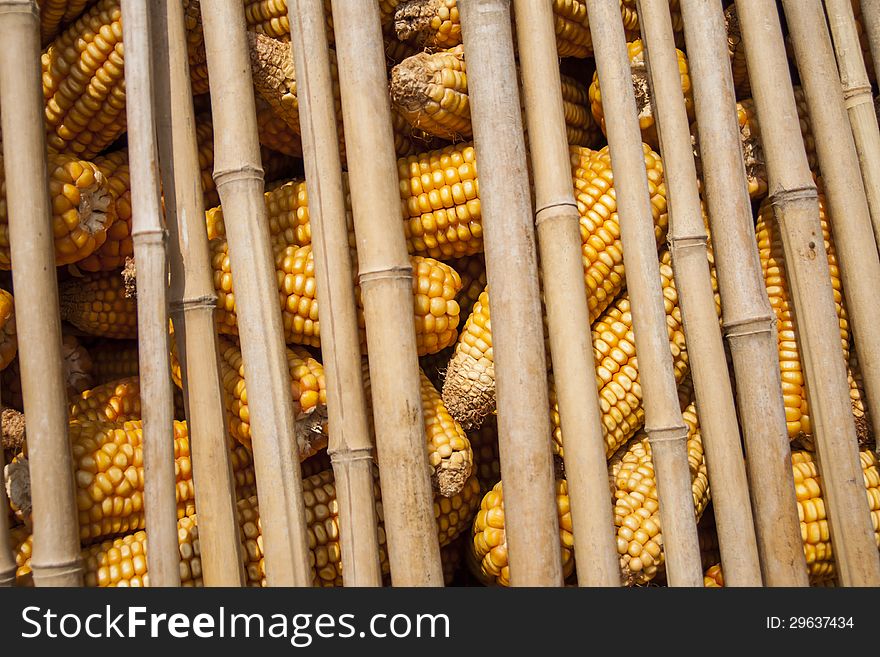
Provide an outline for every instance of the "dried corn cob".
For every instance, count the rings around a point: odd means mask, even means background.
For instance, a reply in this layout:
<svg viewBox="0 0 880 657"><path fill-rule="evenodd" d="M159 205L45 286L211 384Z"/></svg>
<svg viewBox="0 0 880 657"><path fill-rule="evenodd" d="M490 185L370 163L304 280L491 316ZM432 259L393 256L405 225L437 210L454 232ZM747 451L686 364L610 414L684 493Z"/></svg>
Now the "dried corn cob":
<svg viewBox="0 0 880 657"><path fill-rule="evenodd" d="M434 490L444 497L451 497L459 493L471 476L473 469L473 453L467 436L458 423L449 414L443 403L439 393L424 372L420 370L420 389L424 427L427 440L428 463ZM370 376L367 360L362 365L364 383L369 406L372 410Z"/></svg>
<svg viewBox="0 0 880 657"><path fill-rule="evenodd" d="M605 310L624 285L622 245L608 148L597 151L572 146L572 170L579 213L585 279L591 323ZM488 287L481 295L466 322L456 346L456 352L450 363L443 389L443 397L448 409L467 431L478 426L484 417L493 411L495 392ZM659 244L665 237L667 224L665 188L660 157L644 144L645 160L649 183L656 238Z"/></svg>
<svg viewBox="0 0 880 657"><path fill-rule="evenodd" d="M290 36L290 27L288 13L288 8L286 0L245 0L245 19L249 30L272 37L289 40ZM326 19L327 40L332 44L334 39L332 15L329 0L324 0L324 11Z"/></svg>
<svg viewBox="0 0 880 657"><path fill-rule="evenodd" d="M643 141L649 144L655 149L659 149L659 144L651 100L647 69L644 57L642 42L639 38L627 44L628 53L632 75L632 82L634 87L640 127ZM690 120L694 119L693 106L693 100L686 56L681 50L676 50L678 61L682 90L684 94L687 114ZM605 130L605 123L601 92L597 73L594 73L589 92L591 110L594 118L604 134Z"/></svg>
<svg viewBox="0 0 880 657"><path fill-rule="evenodd" d="M56 265L70 264L89 256L105 242L108 231L116 221L117 211L108 180L95 164L67 155L50 154L48 160L49 190L52 201L52 226L54 237ZM12 265L9 247L9 235L5 201L6 185L0 157L0 269L11 269Z"/></svg>
<svg viewBox="0 0 880 657"><path fill-rule="evenodd" d="M420 48L448 48L461 44L461 28L456 0L411 0L404 2L397 2L394 11L394 28L399 39L403 41L408 41ZM553 0L553 7L558 53L560 57L586 57L592 55L592 44L590 36L585 2L581 0ZM622 15L627 14L622 6Z"/></svg>
<svg viewBox="0 0 880 657"><path fill-rule="evenodd" d="M814 453L807 451L795 451L791 454L801 531L811 586L835 586L836 572L828 523L823 496L822 483ZM875 542L880 548L880 467L877 456L871 449L861 449L860 454L860 463L874 529ZM705 574L704 585L708 587L719 587L724 586L720 563L710 568Z"/></svg>
<svg viewBox="0 0 880 657"><path fill-rule="evenodd" d="M443 139L457 141L470 138L472 134L467 88L466 67L462 45L450 49L431 53L424 52L415 54L394 67L391 74L390 90L393 105L412 126ZM573 79L563 75L561 79L567 134L570 144L587 145L598 132L588 109L589 98L585 90Z"/></svg>
<svg viewBox="0 0 880 657"><path fill-rule="evenodd" d="M300 135L290 128L284 120L280 118L262 98L256 98L256 112L259 140L262 146L289 156L298 158L302 158L302 145Z"/></svg>
<svg viewBox="0 0 880 657"><path fill-rule="evenodd" d="M51 42L63 28L81 15L89 4L93 4L94 0L37 0L40 12L40 25L41 41L44 46Z"/></svg>
<svg viewBox="0 0 880 657"><path fill-rule="evenodd" d="M606 457L611 457L636 431L644 422L644 412L628 294L623 293L591 327L600 407L602 413L603 435L606 445ZM682 383L688 371L688 359L682 320L669 252L664 250L660 258L660 272L670 346L676 383ZM550 395L554 453L564 458L564 439L562 435L555 389L551 380ZM720 299L716 295L716 311L720 312Z"/></svg>
<svg viewBox="0 0 880 657"><path fill-rule="evenodd" d="M137 306L135 300L126 296L123 278L120 271L89 273L83 277L66 280L59 284L59 293L61 317L85 333L102 337L125 339L135 338L137 334Z"/></svg>
<svg viewBox="0 0 880 657"><path fill-rule="evenodd" d="M812 429L807 401L806 385L799 353L797 325L790 299L781 233L771 205L766 200L759 210L756 234L763 275L769 299L777 320L777 330L783 395L789 439L793 440L810 436ZM849 332L843 292L830 225L827 219L824 195L819 195L819 210L825 251L827 255L842 345L845 359L849 361Z"/></svg>
<svg viewBox="0 0 880 657"><path fill-rule="evenodd" d="M80 422L103 423L122 423L141 419L141 409L139 383L138 377L131 377L104 384L83 392L77 397L73 398L70 410L70 419Z"/></svg>
<svg viewBox="0 0 880 657"><path fill-rule="evenodd" d="M303 488L315 586L342 586L342 571L336 493L331 469L303 480ZM86 586L149 586L146 557L146 532L139 531L133 534L87 547L82 551ZM440 546L448 545L467 528L479 500L479 490L475 478L471 478L460 494L454 497L435 500L434 508ZM247 586L265 586L261 531L256 496L238 502L240 530ZM201 568L196 515L178 519L178 533L181 561L181 578L185 586L202 586ZM33 540L26 528L13 531L12 537L20 581L26 583L30 568ZM389 568L382 524L381 493L376 475L374 489L380 525L379 534L382 570L387 573Z"/></svg>
<svg viewBox="0 0 880 657"><path fill-rule="evenodd" d="M193 95L207 94L209 90L207 60L201 23L200 0L182 0L184 7L184 24L186 29L187 47L191 85Z"/></svg>
<svg viewBox="0 0 880 657"><path fill-rule="evenodd" d="M139 371L138 346L137 341L127 341L103 339L93 345L90 349L90 353L93 366L93 374L94 380L97 385L128 377L137 376Z"/></svg>
<svg viewBox="0 0 880 657"><path fill-rule="evenodd" d="M314 475L319 474L324 471L332 468L331 458L326 449L322 449L312 456L306 459L301 462L301 473L304 480Z"/></svg>
<svg viewBox="0 0 880 657"><path fill-rule="evenodd" d="M15 358L17 353L17 340L15 318L14 300L12 294L0 288L0 370L7 368Z"/></svg>
<svg viewBox="0 0 880 657"><path fill-rule="evenodd" d="M500 480L481 500L479 509L473 523L473 555L480 567L480 576L485 582L506 586L510 586L510 575L504 521L503 487ZM560 528L560 539L563 573L566 578L574 571L573 537L567 483L564 479L556 479L556 496L557 510Z"/></svg>
<svg viewBox="0 0 880 657"><path fill-rule="evenodd" d="M91 359L89 354L74 336L66 333L62 335L62 363L67 395L71 397L77 396L94 384ZM19 360L15 360L2 372L2 396L3 404L18 410L23 410L23 402L19 364Z"/></svg>
<svg viewBox="0 0 880 657"><path fill-rule="evenodd" d="M609 467L614 500L614 513L623 582L628 585L649 583L656 575L663 562L661 525L659 507L650 448L647 436L642 434L634 439L623 454L610 462ZM507 586L510 577L504 528L502 482L499 482L483 499L473 527L474 539L474 556L481 565L482 574L489 582ZM695 510L698 520L709 500L708 479L696 412L692 404L682 413L690 432L687 444ZM557 482L557 506L560 524L561 551L565 570L570 573L573 569L573 542L566 480L560 478Z"/></svg>
<svg viewBox="0 0 880 657"><path fill-rule="evenodd" d="M649 440L646 434L640 434L631 442L623 455L611 461L610 467L614 490L614 516L617 533L618 550L624 580L627 585L643 585L653 580L663 564L661 521L659 513L659 503ZM689 430L687 449L696 519L699 520L709 500L707 471L695 407L692 403L682 413Z"/></svg>
<svg viewBox="0 0 880 657"><path fill-rule="evenodd" d="M77 501L81 540L85 542L142 529L145 523L143 489L144 482L141 420L114 423L75 419L68 425L74 463ZM174 422L174 442L177 510L179 519L195 513L189 442L186 422ZM27 467L21 467L10 473L10 501L26 518L30 513L29 485ZM253 482L252 460L246 448L238 446L232 448L231 460L237 485L247 485L248 481ZM16 461L21 464L27 463L24 452Z"/></svg>
<svg viewBox="0 0 880 657"><path fill-rule="evenodd" d="M447 265L433 259L412 256L415 327L419 355L437 352L454 342L459 318L459 310L454 298L460 287L460 280L457 273ZM282 303L282 316L287 341L316 347L320 345L319 334L318 309L312 249L310 245L301 247L289 246L276 252L276 267ZM215 289L218 293L218 326L221 333L237 334L233 280L225 240L216 239L211 242ZM363 346L365 346L363 315L359 313ZM359 285L357 291L359 309L362 305Z"/></svg>
<svg viewBox="0 0 880 657"><path fill-rule="evenodd" d="M453 260L448 263L458 272L462 282L461 290L456 298L462 316L469 316L472 309L487 284L485 261L483 254L474 254L474 255Z"/></svg>
<svg viewBox="0 0 880 657"><path fill-rule="evenodd" d="M764 156L760 138L760 126L753 99L747 98L737 103L736 108L749 194L752 199L760 199L767 195L768 183ZM818 160L805 97L801 88L795 85L794 94L798 111L801 132L810 168L814 171L818 171ZM701 160L699 151L698 126L693 123L692 130L695 145L694 152L698 173L701 173Z"/></svg>
<svg viewBox="0 0 880 657"><path fill-rule="evenodd" d="M751 96L751 91L746 62L745 48L742 38L740 26L735 4L731 4L724 12L727 31L728 50L730 58L734 87L738 98L747 98Z"/></svg>
<svg viewBox="0 0 880 657"><path fill-rule="evenodd" d="M864 446L876 443L872 421L867 411L862 375L855 350L851 348L847 371L853 415L855 420L859 445Z"/></svg>

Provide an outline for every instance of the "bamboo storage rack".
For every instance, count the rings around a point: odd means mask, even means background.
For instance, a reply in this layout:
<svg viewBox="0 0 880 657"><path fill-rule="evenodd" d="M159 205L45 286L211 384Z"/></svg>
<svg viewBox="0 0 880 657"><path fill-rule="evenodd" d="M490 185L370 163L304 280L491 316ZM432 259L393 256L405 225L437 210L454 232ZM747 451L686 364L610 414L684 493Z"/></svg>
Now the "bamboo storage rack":
<svg viewBox="0 0 880 657"><path fill-rule="evenodd" d="M876 484L880 477L873 426L880 421L880 323L873 294L880 282L880 134L875 107L880 48L880 4L871 0L576 0L566 4L525 0L287 0L257 11L254 0L97 0L42 14L38 0L0 0L0 141L0 295L0 394L3 402L0 585L305 586L570 585L879 586L880 570ZM121 268L127 254L136 260L137 293L124 289Z"/></svg>

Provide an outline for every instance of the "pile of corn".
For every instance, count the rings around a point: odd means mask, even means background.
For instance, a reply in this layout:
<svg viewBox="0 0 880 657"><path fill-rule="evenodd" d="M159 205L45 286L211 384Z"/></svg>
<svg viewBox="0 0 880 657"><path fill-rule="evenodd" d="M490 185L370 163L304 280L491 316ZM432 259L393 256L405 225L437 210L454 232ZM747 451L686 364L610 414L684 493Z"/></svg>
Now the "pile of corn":
<svg viewBox="0 0 880 657"><path fill-rule="evenodd" d="M402 225L413 268L413 322L417 340L426 449L435 496L434 512L447 584L510 584L495 402L495 379L489 287L483 251L478 155L473 146L467 72L456 0L378 0L385 44ZM124 60L120 0L41 0L42 69L55 258L58 269L71 445L86 585L93 586L148 586L136 302L121 271L133 254L130 173L126 145ZM595 362L622 585L657 585L665 582L662 526L651 449L647 436L612 168L605 132L606 108L593 61L593 48L584 0L552 1L573 189L579 213L583 268ZM244 0L266 190L264 194L287 348L286 356L297 417L309 417L308 439L290 444L300 457L315 586L342 585L336 493L327 450L327 392L320 352L321 331L307 187L303 173L297 89L286 0ZM806 560L813 584L835 582L835 568L812 437L812 429L780 234L769 200L759 119L752 99L737 18L732 6L726 10L740 130L764 281L776 317L782 385ZM265 585L244 361L238 337L235 276L230 263L224 213L212 178L214 138L199 0L180 0L185 8L190 71L197 112L199 163L217 304L219 360L247 585ZM689 360L667 236L667 191L635 0L619 0L636 97L674 372L681 389L695 516L700 523L707 586L723 586L711 508L711 489L700 433L699 411L688 383ZM7 277L0 277L0 360L9 516L19 584L29 584L32 543L27 440L24 432L13 298ZM865 486L880 546L880 468L871 447L875 437L863 400L858 356L852 347L829 210L822 198L821 219L861 451ZM173 349L170 377L176 385L174 439L178 534L183 585L202 585L196 507L180 366ZM552 370L547 372L552 405L533 411L549 414L553 431L547 438L559 465L556 487L560 551L568 583L574 581L573 533L563 461L565 452ZM699 144L686 48L677 37L679 72L694 141ZM342 113L330 2L325 0L340 147L345 167ZM795 88L802 133L811 169L822 180L804 94ZM11 270L3 167L0 159L0 270ZM683 28L676 2L670 1L676 33ZM384 532L380 531L382 569L388 571ZM349 212L349 246L356 257L353 223ZM366 353L363 312L359 313L361 348ZM382 517L377 467L375 493L378 517Z"/></svg>

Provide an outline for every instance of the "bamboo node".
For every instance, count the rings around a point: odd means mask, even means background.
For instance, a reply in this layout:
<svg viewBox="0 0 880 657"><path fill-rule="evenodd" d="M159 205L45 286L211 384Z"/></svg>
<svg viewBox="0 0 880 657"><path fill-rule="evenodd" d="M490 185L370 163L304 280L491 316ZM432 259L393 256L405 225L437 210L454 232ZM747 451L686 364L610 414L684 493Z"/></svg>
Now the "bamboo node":
<svg viewBox="0 0 880 657"><path fill-rule="evenodd" d="M264 171L262 167L249 164L243 165L245 166L229 169L214 170L212 177L219 193L222 186L232 182L256 180L260 182L264 182Z"/></svg>
<svg viewBox="0 0 880 657"><path fill-rule="evenodd" d="M539 226L547 222L565 220L571 221L577 225L579 221L579 215L576 203L571 200L552 202L537 208L535 224Z"/></svg>
<svg viewBox="0 0 880 657"><path fill-rule="evenodd" d="M363 271L359 271L359 281L362 287L367 283L390 279L393 280L411 280L412 276L412 265L407 265Z"/></svg>
<svg viewBox="0 0 880 657"><path fill-rule="evenodd" d="M13 14L17 13L26 14L30 14L37 20L39 20L39 12L36 2L29 1L25 2L13 0L0 0L0 14Z"/></svg>
<svg viewBox="0 0 880 657"><path fill-rule="evenodd" d="M705 233L697 233L699 234L675 236L670 234L667 241L670 251L674 252L694 248L706 249L708 245L708 235Z"/></svg>
<svg viewBox="0 0 880 657"><path fill-rule="evenodd" d="M353 449L342 446L337 448L328 448L327 452L330 457L331 464L339 464L343 465L363 460L374 461L373 447L365 448L359 448Z"/></svg>
<svg viewBox="0 0 880 657"><path fill-rule="evenodd" d="M646 425L644 430L648 437L649 442L652 446L655 444L673 442L685 442L689 436L688 427L683 423L659 427L649 427Z"/></svg>
<svg viewBox="0 0 880 657"><path fill-rule="evenodd" d="M873 104L872 90L870 85L860 85L843 89L844 102L847 110L848 110L860 104Z"/></svg>
<svg viewBox="0 0 880 657"><path fill-rule="evenodd" d="M82 559L78 556L68 562L48 563L42 564L36 562L32 557L31 562L31 568L35 582L45 577L46 578L64 577L73 574L79 574L82 569Z"/></svg>
<svg viewBox="0 0 880 657"><path fill-rule="evenodd" d="M789 202L793 202L799 200L814 200L818 201L818 193L815 185L799 187L788 189L784 189L770 194L768 198L770 203L774 207L781 206Z"/></svg>
<svg viewBox="0 0 880 657"><path fill-rule="evenodd" d="M218 298L216 294L206 294L201 296L182 299L173 301L169 304L171 312L187 312L187 311L207 308L212 311L216 309L217 301Z"/></svg>

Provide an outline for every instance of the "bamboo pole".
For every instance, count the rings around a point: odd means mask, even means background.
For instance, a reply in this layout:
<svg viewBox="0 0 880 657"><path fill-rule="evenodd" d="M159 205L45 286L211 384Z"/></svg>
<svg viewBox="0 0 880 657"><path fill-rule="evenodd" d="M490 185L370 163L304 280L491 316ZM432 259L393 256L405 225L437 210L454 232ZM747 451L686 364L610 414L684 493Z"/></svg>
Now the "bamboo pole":
<svg viewBox="0 0 880 657"><path fill-rule="evenodd" d="M866 32L872 59L876 68L880 68L880 0L860 0L860 5L862 21L862 25Z"/></svg>
<svg viewBox="0 0 880 657"><path fill-rule="evenodd" d="M353 269L348 244L348 231L331 73L323 0L291 0L288 6L293 54L297 73L297 97L307 184L318 297L323 300L321 350L328 392L329 452L337 490L344 585L349 586L382 586L382 577L379 559L372 468L373 451L362 372Z"/></svg>
<svg viewBox="0 0 880 657"><path fill-rule="evenodd" d="M215 323L217 297L214 287L204 212L191 86L186 50L186 32L182 5L174 0L151 0L151 20L154 37L155 95L160 160L169 240L168 252L171 272L170 309L181 372L192 454L203 580L206 586L243 586L243 573L234 483L227 445L228 432Z"/></svg>
<svg viewBox="0 0 880 657"><path fill-rule="evenodd" d="M8 520L8 502L6 490L5 471L5 450L0 447L0 507L3 511L0 521L0 587L9 587L15 584L17 567L11 548ZM2 415L0 415L0 435L2 435Z"/></svg>
<svg viewBox="0 0 880 657"><path fill-rule="evenodd" d="M358 245L359 277L364 309L375 432L392 581L395 586L442 586L443 580L433 512L433 499L426 451L414 326L412 322L412 269L403 236L387 80L378 6L373 0L332 0L332 5L354 226Z"/></svg>
<svg viewBox="0 0 880 657"><path fill-rule="evenodd" d="M271 586L310 586L312 579L293 408L274 263L263 196L264 185L258 138L243 5L239 0L210 0L202 3L202 17L210 81L215 150L214 177L223 208L235 286L239 333L245 370L267 579Z"/></svg>
<svg viewBox="0 0 880 657"><path fill-rule="evenodd" d="M729 60L724 19L720 4L696 0L681 0L694 95L705 191L723 310L723 332L731 347L754 516L764 584L768 586L808 586L808 581L799 525L781 387L776 329L759 262L751 206L748 196L735 107L735 97Z"/></svg>
<svg viewBox="0 0 880 657"><path fill-rule="evenodd" d="M848 312L862 369L870 413L880 413L880 362L880 310L876 302L877 283L880 279L880 261L871 229L869 211L858 167L858 160L851 130L847 128L846 110L837 80L831 43L818 0L800 0L794 3L784 0L783 5L807 102L829 206L833 232L840 262ZM820 436L818 430L819 470L828 475L826 498L840 580L844 586L880 586L880 565L863 497L856 494L855 489L861 482L853 461L832 450L847 449L838 445L839 436ZM809 388L813 383L808 376L809 402L822 393ZM831 377L827 363L823 362L822 378ZM836 428L832 424L826 432L834 434Z"/></svg>
<svg viewBox="0 0 880 657"><path fill-rule="evenodd" d="M681 414L672 363L648 187L634 93L623 25L620 19L618 3L613 0L587 0L587 8L599 79L605 101L616 110L605 117L618 204L628 293L632 303L633 325L645 411L645 429L651 446L663 525L663 537L669 586L702 586L702 573L686 444L688 431Z"/></svg>
<svg viewBox="0 0 880 657"><path fill-rule="evenodd" d="M860 166L875 239L880 243L880 135L872 91L860 45L851 0L824 0L833 39L842 88Z"/></svg>
<svg viewBox="0 0 880 657"><path fill-rule="evenodd" d="M689 125L682 92L671 18L666 0L639 0L638 9L658 135L662 151L670 218L669 239L698 410L702 410L700 424L712 488L712 497L726 586L760 586L762 582L753 517L751 511L747 478L731 383L728 376L723 341L716 311L708 258L707 237L700 200Z"/></svg>
<svg viewBox="0 0 880 657"><path fill-rule="evenodd" d="M517 33L527 123L534 176L537 233L549 330L551 353L563 435L573 437L565 443L565 467L570 496L576 566L579 586L620 586L620 576L611 506L607 504L607 467L590 332L586 288L584 282L579 217L570 179L570 165L552 8L549 4L525 0L515 0L516 23L531 26Z"/></svg>
<svg viewBox="0 0 880 657"><path fill-rule="evenodd" d="M27 413L29 434L28 443L31 479L36 485L31 489L34 547L32 566L35 584L39 586L80 586L82 582L79 533L72 459L68 435L67 399L62 368L61 334L47 170L41 79L38 9L34 0L0 0L0 97L6 100L1 114L11 256L15 267L12 275L16 293L15 306L23 403Z"/></svg>
<svg viewBox="0 0 880 657"><path fill-rule="evenodd" d="M139 271L137 296L139 371L142 400L144 477L144 508L151 546L147 556L151 587L180 587L175 464L173 437L173 403L168 334L166 233L164 228L154 119L152 49L147 0L122 0L123 34L126 50L125 78L129 160L131 173L132 237L135 259Z"/></svg>
<svg viewBox="0 0 880 657"><path fill-rule="evenodd" d="M492 296L492 323L501 468L504 483L505 525L512 586L561 586L562 570L558 546L549 417L544 409L549 408L533 216L514 56L509 0L471 0L459 6L465 57L468 63L468 80L475 148L480 162L480 188L487 273ZM570 183L570 171L566 171L563 180ZM582 280L582 266L576 277Z"/></svg>
<svg viewBox="0 0 880 657"><path fill-rule="evenodd" d="M869 414L880 418L880 333L876 330L880 322L880 307L876 302L876 287L880 277L880 261L872 229L854 141L848 123L844 100L837 82L837 74L829 33L815 0L783 4L806 98L831 218L840 263L847 308L862 369Z"/></svg>

